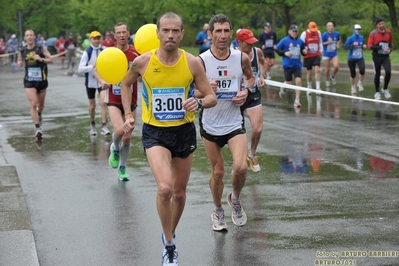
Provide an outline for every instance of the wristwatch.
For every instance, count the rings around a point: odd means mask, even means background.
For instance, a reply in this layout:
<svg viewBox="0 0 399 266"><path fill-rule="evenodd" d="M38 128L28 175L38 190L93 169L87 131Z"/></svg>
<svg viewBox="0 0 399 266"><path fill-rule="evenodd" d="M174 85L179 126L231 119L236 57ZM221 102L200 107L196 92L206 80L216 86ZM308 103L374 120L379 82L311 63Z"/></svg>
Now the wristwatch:
<svg viewBox="0 0 399 266"><path fill-rule="evenodd" d="M198 106L197 110L202 109L203 105L202 107L202 100L198 98L195 98L196 102L197 102Z"/></svg>

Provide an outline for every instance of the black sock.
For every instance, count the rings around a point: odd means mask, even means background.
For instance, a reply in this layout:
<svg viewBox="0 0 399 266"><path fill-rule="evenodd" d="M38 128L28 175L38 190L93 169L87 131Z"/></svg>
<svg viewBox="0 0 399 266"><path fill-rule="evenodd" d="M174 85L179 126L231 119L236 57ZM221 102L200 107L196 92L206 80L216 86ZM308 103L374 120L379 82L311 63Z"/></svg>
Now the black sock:
<svg viewBox="0 0 399 266"><path fill-rule="evenodd" d="M40 124L35 124L36 129L37 128L40 128Z"/></svg>

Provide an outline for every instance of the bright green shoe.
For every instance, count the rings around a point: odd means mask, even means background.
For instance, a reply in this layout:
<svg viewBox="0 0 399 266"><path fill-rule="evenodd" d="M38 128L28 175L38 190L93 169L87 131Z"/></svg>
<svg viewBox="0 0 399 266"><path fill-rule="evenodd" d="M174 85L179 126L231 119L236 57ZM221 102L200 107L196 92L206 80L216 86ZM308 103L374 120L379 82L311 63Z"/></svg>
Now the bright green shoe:
<svg viewBox="0 0 399 266"><path fill-rule="evenodd" d="M119 179L122 181L129 181L129 176L126 172L126 167L124 166L120 166L118 170L119 175Z"/></svg>
<svg viewBox="0 0 399 266"><path fill-rule="evenodd" d="M110 166L115 169L118 168L119 164L119 151L115 151L114 149L114 145L113 142L110 146L110 150L109 163Z"/></svg>

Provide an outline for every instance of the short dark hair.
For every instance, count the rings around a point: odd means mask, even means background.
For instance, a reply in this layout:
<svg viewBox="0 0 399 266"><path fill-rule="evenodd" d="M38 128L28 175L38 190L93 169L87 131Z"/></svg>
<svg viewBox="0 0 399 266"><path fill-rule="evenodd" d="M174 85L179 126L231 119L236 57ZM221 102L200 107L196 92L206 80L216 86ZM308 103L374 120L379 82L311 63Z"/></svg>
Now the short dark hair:
<svg viewBox="0 0 399 266"><path fill-rule="evenodd" d="M130 32L129 26L124 22L119 22L115 24L113 28L114 33L115 32L115 28L120 26L124 26L122 25L126 26L128 32L129 31Z"/></svg>
<svg viewBox="0 0 399 266"><path fill-rule="evenodd" d="M166 18L176 18L176 17L180 19L181 23L181 30L183 30L183 20L181 16L173 12L166 12L160 16L157 21L157 28L159 31L160 27L160 20L165 17Z"/></svg>
<svg viewBox="0 0 399 266"><path fill-rule="evenodd" d="M217 23L218 23L222 24L228 22L230 26L230 30L232 30L232 24L230 20L226 15L222 14L217 14L213 16L209 22L209 31L213 32L214 28L214 24Z"/></svg>

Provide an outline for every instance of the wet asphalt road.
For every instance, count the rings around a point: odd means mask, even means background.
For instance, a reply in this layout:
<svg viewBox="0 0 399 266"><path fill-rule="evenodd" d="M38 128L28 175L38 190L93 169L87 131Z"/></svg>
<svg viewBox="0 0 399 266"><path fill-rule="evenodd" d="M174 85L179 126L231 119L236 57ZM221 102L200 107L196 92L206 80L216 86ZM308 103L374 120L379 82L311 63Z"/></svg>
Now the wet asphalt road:
<svg viewBox="0 0 399 266"><path fill-rule="evenodd" d="M244 207L248 216L248 224L240 228L235 227L230 220L231 210L224 201L229 229L227 233L212 232L210 217L213 206L208 185L209 167L201 140L195 154L192 173L189 184L186 208L176 233L180 265L322 265L329 262L344 265L399 265L399 192L398 106L327 97L313 97L309 106L304 92L301 99L303 106L299 113L294 112L292 93L288 92L285 99L278 98L278 88L263 90L264 130L258 152L262 172L256 174L249 171L247 182L242 194ZM31 121L28 104L22 84L22 71L13 72L8 69L0 69L0 125L0 142L7 162L16 166L26 199L36 243L40 266L62 265L161 265L161 229L155 206L155 182L143 155L140 141L141 129L140 123L134 133L132 150L128 162L129 182L120 182L115 171L108 164L110 138L99 135L92 139L88 133L89 127L88 104L82 77L66 77L58 63L50 66L49 82L43 126L44 140L39 150L34 138L34 127ZM348 86L346 74L340 72L337 90ZM226 173L230 173L231 163L229 154L225 148ZM231 190L229 178L226 174L224 196ZM372 251L394 251L390 257L381 258L387 253L372 253ZM281 75L276 68L275 79L281 79ZM372 85L365 87L372 96Z"/></svg>

